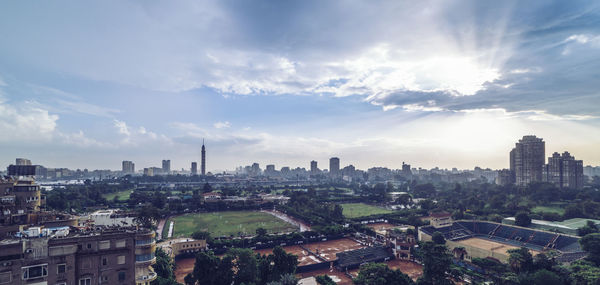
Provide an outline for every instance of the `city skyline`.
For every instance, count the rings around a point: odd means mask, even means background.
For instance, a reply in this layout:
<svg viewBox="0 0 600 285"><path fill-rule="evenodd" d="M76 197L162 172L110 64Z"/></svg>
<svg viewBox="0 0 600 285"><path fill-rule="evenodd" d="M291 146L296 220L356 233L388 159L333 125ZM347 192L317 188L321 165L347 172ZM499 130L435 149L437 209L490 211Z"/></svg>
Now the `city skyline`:
<svg viewBox="0 0 600 285"><path fill-rule="evenodd" d="M311 159L324 166L330 157L341 157L341 167L351 164L362 170L379 165L400 170L403 160L416 167L432 167L470 169L476 166L498 169L509 168L506 154L523 135L534 134L546 140L546 156L567 150L587 165L600 165L600 120L600 82L596 76L600 66L600 37L597 19L600 14L600 3L579 1L561 2L543 1L484 3L478 1L353 3L324 3L320 1L233 4L219 1L173 3L41 3L4 2L0 11L0 34L4 36L0 52L0 133L0 163L11 164L15 157L27 157L37 164L67 168L120 169L123 160L134 161L139 171L168 157L172 162L171 169L189 169L193 160L201 164L201 139L206 138L210 153L206 171L225 170L255 162L265 165L310 167Z"/></svg>

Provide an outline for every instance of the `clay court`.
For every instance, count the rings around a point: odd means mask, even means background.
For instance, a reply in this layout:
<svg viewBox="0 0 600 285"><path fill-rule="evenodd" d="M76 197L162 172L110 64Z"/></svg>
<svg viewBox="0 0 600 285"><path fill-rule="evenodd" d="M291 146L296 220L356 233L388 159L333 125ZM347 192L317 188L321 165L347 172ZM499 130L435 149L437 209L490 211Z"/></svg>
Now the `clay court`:
<svg viewBox="0 0 600 285"><path fill-rule="evenodd" d="M483 249L488 251L495 252L505 253L509 250L514 249L519 249L519 247L505 244L493 241L474 237L476 238L470 238L463 240L458 241L458 243L463 244L474 247ZM540 252L536 250L529 249L534 255Z"/></svg>
<svg viewBox="0 0 600 285"><path fill-rule="evenodd" d="M195 258L193 257L188 257L190 258L186 258L178 259L176 261L176 272L175 270L176 281L182 284L185 284L184 279L187 274L192 272L195 264Z"/></svg>
<svg viewBox="0 0 600 285"><path fill-rule="evenodd" d="M286 246L282 247L287 253L297 255L299 263L298 266L303 266L323 262L299 246L294 245L292 246ZM272 253L273 249L271 247L266 249L254 250L255 253L259 253L262 255L267 255Z"/></svg>
<svg viewBox="0 0 600 285"><path fill-rule="evenodd" d="M366 226L376 231L386 230L391 229L396 227L398 227L394 225L389 223L375 223L371 224L367 224Z"/></svg>
<svg viewBox="0 0 600 285"><path fill-rule="evenodd" d="M321 275L327 275L338 285L349 285L353 284L351 279L342 272L334 268L332 269L325 269L296 274L297 277L300 278L315 277Z"/></svg>
<svg viewBox="0 0 600 285"><path fill-rule="evenodd" d="M357 242L353 240L346 238L341 239L325 241L312 243L304 245L308 249L324 258L328 261L333 261L337 259L336 254L337 253L363 248L366 247Z"/></svg>
<svg viewBox="0 0 600 285"><path fill-rule="evenodd" d="M412 279L416 281L417 279L423 275L423 266L415 262L410 261L406 260L401 260L397 259L395 260L387 261L386 263L390 269L398 269L409 276Z"/></svg>

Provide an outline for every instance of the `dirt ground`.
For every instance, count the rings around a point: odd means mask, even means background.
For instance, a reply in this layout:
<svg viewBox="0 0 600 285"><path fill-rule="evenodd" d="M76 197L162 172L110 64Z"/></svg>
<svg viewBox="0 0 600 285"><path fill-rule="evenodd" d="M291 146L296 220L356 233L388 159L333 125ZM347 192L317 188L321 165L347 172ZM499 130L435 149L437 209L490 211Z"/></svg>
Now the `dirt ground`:
<svg viewBox="0 0 600 285"><path fill-rule="evenodd" d="M182 283L180 284L185 284L184 279L187 274L192 272L194 267L195 262L195 258L194 257L191 257L187 258L177 259L176 262L177 267L175 273L177 282Z"/></svg>
<svg viewBox="0 0 600 285"><path fill-rule="evenodd" d="M336 253L338 253L363 248L366 247L357 242L347 238L342 239L334 240L312 243L304 245L305 247L309 249L316 254L318 254L322 257L329 261L337 260Z"/></svg>
<svg viewBox="0 0 600 285"><path fill-rule="evenodd" d="M397 226L394 225L389 223L374 223L372 224L367 224L366 226L372 229L377 231L378 230L385 230L397 227Z"/></svg>

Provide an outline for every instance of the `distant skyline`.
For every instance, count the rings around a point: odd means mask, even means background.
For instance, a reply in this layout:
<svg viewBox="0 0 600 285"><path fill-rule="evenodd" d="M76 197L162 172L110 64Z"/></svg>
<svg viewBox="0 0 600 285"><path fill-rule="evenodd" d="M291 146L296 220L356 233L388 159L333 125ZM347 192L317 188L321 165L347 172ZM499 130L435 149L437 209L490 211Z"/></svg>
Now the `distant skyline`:
<svg viewBox="0 0 600 285"><path fill-rule="evenodd" d="M341 167L351 164L363 170L377 165L400 169L403 161L414 166L471 169L475 167L508 168L508 152L523 135L533 134L545 140L547 153L568 151L587 165L600 165L600 3L593 1L404 1L214 1L104 1L2 2L0 10L0 164L9 165L19 156L49 167L120 169L122 160L134 161L137 169L160 165L163 158L172 160L171 169L189 169L192 161L200 162L202 138L206 138L207 171L223 170L253 163L310 168L310 160L317 160L320 168L327 168L329 157L339 157Z"/></svg>

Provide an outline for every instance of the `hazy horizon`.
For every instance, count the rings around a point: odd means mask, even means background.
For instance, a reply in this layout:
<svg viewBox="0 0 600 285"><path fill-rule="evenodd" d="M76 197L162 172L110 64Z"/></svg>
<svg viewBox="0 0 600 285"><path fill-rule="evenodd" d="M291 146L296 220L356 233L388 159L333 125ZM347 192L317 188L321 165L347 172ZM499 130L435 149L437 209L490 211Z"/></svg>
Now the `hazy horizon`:
<svg viewBox="0 0 600 285"><path fill-rule="evenodd" d="M0 164L6 166L19 156L48 167L120 169L122 160L134 161L137 169L160 165L162 159L171 159L171 169L189 169L192 161L200 162L200 148L203 137L207 146L207 171L226 170L253 163L309 168L310 160L317 160L321 169L328 168L329 157L340 157L342 167L351 164L360 169L376 166L400 168L403 162L422 168L508 168L508 152L523 135L535 134L546 142L546 157L556 152L568 151L587 165L600 165L600 28L600 2L570 1L504 1L500 2L462 1L377 2L269 1L187 1L169 2L104 1L87 3L68 1L26 3L21 1L0 3Z"/></svg>

